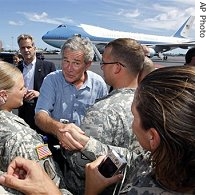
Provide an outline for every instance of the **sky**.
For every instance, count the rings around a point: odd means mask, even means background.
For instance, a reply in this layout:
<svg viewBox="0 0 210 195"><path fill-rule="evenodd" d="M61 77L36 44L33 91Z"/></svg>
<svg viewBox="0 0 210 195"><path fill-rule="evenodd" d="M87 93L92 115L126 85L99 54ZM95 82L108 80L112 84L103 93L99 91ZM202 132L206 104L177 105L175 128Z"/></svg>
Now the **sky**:
<svg viewBox="0 0 210 195"><path fill-rule="evenodd" d="M4 49L18 50L17 40L17 36L23 33L30 34L35 38L36 46L37 48L42 49L46 48L50 50L55 48L43 42L41 38L46 32L55 28L61 24L69 24L78 25L82 23L85 24L94 25L114 30L145 33L149 34L170 36L175 32L190 15L195 15L195 0L111 0L17 0L9 0L1 2L0 11L1 15L0 24L0 39L2 42ZM195 28L193 28L190 37L195 38ZM182 52L181 48L179 51Z"/></svg>

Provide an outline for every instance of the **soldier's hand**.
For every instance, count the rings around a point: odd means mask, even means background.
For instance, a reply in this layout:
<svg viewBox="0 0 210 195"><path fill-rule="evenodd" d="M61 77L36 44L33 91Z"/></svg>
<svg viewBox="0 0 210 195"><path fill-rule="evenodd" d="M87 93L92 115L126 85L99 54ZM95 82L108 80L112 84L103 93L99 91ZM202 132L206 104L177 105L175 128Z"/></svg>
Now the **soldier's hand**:
<svg viewBox="0 0 210 195"><path fill-rule="evenodd" d="M87 163L85 169L85 173L86 177L85 182L85 195L93 195L100 194L104 189L112 184L113 184L122 180L123 176L124 175L120 174L113 176L109 178L104 177L100 172L99 173L98 167L105 157L106 156L100 156L94 161L90 163Z"/></svg>
<svg viewBox="0 0 210 195"><path fill-rule="evenodd" d="M65 149L72 150L81 150L85 145L88 142L89 138L89 137L84 134L84 133L79 127L72 123L68 124L62 129L59 129L59 132L62 133L62 137L59 139L60 143Z"/></svg>
<svg viewBox="0 0 210 195"><path fill-rule="evenodd" d="M57 195L61 195L61 193L55 184L49 177L39 164L34 161L25 159L21 157L16 157L10 164L7 170L7 173L1 176L0 179L0 184L17 190L27 195L41 195L39 194L47 195L51 195L52 194Z"/></svg>

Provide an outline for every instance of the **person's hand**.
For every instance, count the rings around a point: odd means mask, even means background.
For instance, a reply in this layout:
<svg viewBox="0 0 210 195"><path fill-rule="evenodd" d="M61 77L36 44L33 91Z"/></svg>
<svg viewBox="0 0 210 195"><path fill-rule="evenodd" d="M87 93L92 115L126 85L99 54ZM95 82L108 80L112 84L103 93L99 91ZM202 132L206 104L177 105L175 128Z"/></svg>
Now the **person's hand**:
<svg viewBox="0 0 210 195"><path fill-rule="evenodd" d="M49 177L39 164L34 161L25 159L21 157L16 157L10 164L8 167L7 171L4 175L0 176L0 184L17 190L27 195L61 195L61 193L55 184Z"/></svg>
<svg viewBox="0 0 210 195"><path fill-rule="evenodd" d="M123 176L124 175L120 174L113 176L109 178L104 177L98 170L98 167L105 157L106 156L101 156L94 161L90 163L86 164L85 171L86 178L85 179L85 195L96 195L102 192L104 189L112 184L113 184L122 180Z"/></svg>
<svg viewBox="0 0 210 195"><path fill-rule="evenodd" d="M85 135L85 134L79 127L72 123L68 124L66 124L64 128L58 130L60 131L57 134L57 136L59 140L62 147L64 147L64 148L72 151L73 150L81 150L85 145L88 142L89 138L89 137Z"/></svg>
<svg viewBox="0 0 210 195"><path fill-rule="evenodd" d="M26 101L30 101L35 98L39 98L38 97L40 93L38 91L34 90L28 90L24 97L25 102Z"/></svg>

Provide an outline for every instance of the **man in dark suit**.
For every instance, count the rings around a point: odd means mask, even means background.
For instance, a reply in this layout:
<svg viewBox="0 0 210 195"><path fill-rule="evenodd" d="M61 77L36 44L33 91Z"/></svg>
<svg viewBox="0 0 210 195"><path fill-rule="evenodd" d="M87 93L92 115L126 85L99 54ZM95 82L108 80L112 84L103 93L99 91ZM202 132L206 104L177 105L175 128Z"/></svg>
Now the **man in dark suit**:
<svg viewBox="0 0 210 195"><path fill-rule="evenodd" d="M43 134L43 131L40 131L38 127L36 126L34 121L35 109L36 103L39 95L39 91L45 76L51 72L56 70L55 64L52 62L47 61L36 58L36 49L34 40L32 36L30 35L24 34L20 34L22 35L18 36L17 41L20 51L23 57L23 62L17 66L21 71L23 74L25 85L26 89L27 87L27 92L24 98L23 106L21 106L18 110L18 115L22 118L29 124L32 129L34 129L39 133Z"/></svg>

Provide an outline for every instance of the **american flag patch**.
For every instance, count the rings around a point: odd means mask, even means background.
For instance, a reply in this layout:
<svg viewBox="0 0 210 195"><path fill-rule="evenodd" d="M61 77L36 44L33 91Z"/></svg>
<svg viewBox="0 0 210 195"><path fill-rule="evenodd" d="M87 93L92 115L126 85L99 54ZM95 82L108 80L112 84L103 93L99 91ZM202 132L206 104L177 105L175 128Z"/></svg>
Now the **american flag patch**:
<svg viewBox="0 0 210 195"><path fill-rule="evenodd" d="M36 150L38 157L39 160L51 155L52 155L51 151L49 149L47 144L42 144L44 145L40 145L36 147Z"/></svg>

